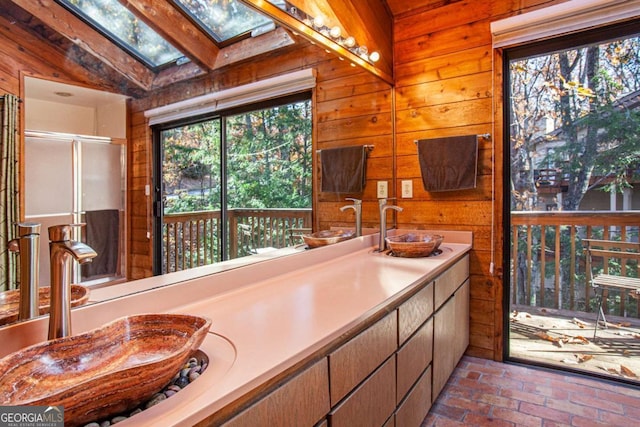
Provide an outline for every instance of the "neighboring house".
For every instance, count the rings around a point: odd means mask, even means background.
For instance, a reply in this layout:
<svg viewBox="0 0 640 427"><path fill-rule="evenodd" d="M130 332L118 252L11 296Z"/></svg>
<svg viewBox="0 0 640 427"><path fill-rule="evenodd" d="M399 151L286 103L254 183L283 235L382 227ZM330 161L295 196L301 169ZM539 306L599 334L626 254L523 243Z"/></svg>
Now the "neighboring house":
<svg viewBox="0 0 640 427"><path fill-rule="evenodd" d="M535 151L534 170L534 176L537 192L537 202L536 206L538 210L557 210L561 208L563 195L568 189L568 175L563 174L561 165L548 163L545 159L559 147L563 146L566 142L563 138L563 132L561 128L549 131L549 126L540 127L546 130L534 142ZM633 188L625 188L622 192L610 193L603 190L604 186L610 183L612 178L594 174L591 178L590 187L580 204L580 210L640 210L640 165L636 165L636 169L630 172L630 183ZM636 91L619 99L616 103L616 108L634 110L640 108L640 91ZM578 138L582 137L585 133L579 131Z"/></svg>

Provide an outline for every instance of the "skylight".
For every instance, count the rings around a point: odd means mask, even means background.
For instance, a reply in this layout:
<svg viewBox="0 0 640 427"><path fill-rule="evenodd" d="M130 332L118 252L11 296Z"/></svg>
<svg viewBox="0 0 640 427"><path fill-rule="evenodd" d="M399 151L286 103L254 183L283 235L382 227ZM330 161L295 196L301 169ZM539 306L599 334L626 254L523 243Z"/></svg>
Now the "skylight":
<svg viewBox="0 0 640 427"><path fill-rule="evenodd" d="M182 9L204 29L217 43L222 43L252 31L263 26L272 25L272 21L236 0L174 0L174 3Z"/></svg>
<svg viewBox="0 0 640 427"><path fill-rule="evenodd" d="M56 0L61 4L69 9L92 26L118 44L124 49L151 68L156 69L162 66L176 61L184 55L137 17L117 0Z"/></svg>

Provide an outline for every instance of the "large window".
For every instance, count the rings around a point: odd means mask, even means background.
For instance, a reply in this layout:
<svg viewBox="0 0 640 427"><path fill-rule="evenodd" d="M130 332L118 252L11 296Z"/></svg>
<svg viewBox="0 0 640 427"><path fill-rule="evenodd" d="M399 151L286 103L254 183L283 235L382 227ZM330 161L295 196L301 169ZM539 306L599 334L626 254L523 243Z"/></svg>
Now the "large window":
<svg viewBox="0 0 640 427"><path fill-rule="evenodd" d="M278 101L243 109L213 114L203 118L164 125L155 129L156 155L155 178L157 182L155 273L164 273L258 253L297 244L296 231L310 227L312 194L312 169L311 104L307 93Z"/></svg>
<svg viewBox="0 0 640 427"><path fill-rule="evenodd" d="M640 204L640 33L637 22L583 33L505 51L506 134L505 197L509 197L505 228L510 241L505 262L510 279L508 294L508 357L626 379L628 366L640 370L640 355L627 352L631 346L620 345L621 337L631 337L640 328L640 302L626 291L603 293L603 308L612 324L627 325L628 329L598 331L598 339L593 339L599 295L590 284L582 241L586 238L637 242ZM637 266L627 272L637 277Z"/></svg>

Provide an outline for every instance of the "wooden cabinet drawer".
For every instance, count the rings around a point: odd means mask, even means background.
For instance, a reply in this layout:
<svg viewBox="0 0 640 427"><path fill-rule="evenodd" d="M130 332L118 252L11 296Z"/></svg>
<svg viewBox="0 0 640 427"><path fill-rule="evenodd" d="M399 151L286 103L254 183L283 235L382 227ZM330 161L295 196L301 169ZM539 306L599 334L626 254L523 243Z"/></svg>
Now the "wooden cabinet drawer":
<svg viewBox="0 0 640 427"><path fill-rule="evenodd" d="M391 357L344 400L329 414L329 424L333 427L359 427L382 426L393 413L396 407L395 397L396 393L396 362L395 357Z"/></svg>
<svg viewBox="0 0 640 427"><path fill-rule="evenodd" d="M456 364L464 354L469 344L470 323L469 312L470 286L470 281L466 280L464 284L457 290L455 295L456 337L456 344L455 349L456 359Z"/></svg>
<svg viewBox="0 0 640 427"><path fill-rule="evenodd" d="M455 366L456 328L456 310L455 299L451 299L444 304L436 313L433 318L433 359L432 363L433 373L433 379L432 398L434 401L446 383L452 372Z"/></svg>
<svg viewBox="0 0 640 427"><path fill-rule="evenodd" d="M402 345L415 331L418 327L424 323L433 312L433 295L434 283L431 282L405 302L398 308L398 328L399 344Z"/></svg>
<svg viewBox="0 0 640 427"><path fill-rule="evenodd" d="M303 425L312 426L326 415L330 409L328 391L328 368L327 359L323 358L307 369L224 424L225 427L263 426L267 427L278 426L288 426L295 427Z"/></svg>
<svg viewBox="0 0 640 427"><path fill-rule="evenodd" d="M469 276L469 256L467 255L459 261L453 266L435 279L434 298L434 310L438 309L456 290Z"/></svg>
<svg viewBox="0 0 640 427"><path fill-rule="evenodd" d="M431 404L431 367L429 367L420 378L398 409L395 416L397 426L408 427L419 427L429 411Z"/></svg>
<svg viewBox="0 0 640 427"><path fill-rule="evenodd" d="M400 403L412 386L424 371L432 360L433 338L433 319L429 319L415 334L397 351L397 403Z"/></svg>
<svg viewBox="0 0 640 427"><path fill-rule="evenodd" d="M330 388L331 406L335 405L350 392L353 388L367 377L397 349L397 315L395 310L359 334L329 355Z"/></svg>

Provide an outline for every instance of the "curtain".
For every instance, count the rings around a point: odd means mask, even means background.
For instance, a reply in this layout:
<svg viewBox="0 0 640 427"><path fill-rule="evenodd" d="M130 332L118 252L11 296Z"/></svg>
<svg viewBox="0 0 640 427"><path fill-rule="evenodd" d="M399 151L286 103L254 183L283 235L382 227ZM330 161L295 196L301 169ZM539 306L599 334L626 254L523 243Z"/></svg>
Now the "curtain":
<svg viewBox="0 0 640 427"><path fill-rule="evenodd" d="M18 261L17 256L8 250L8 242L15 237L16 228L15 224L19 221L19 173L18 169L19 159L18 128L18 106L19 100L15 95L7 94L0 97L0 124L1 128L0 141L1 154L0 165L0 291L15 289L18 278Z"/></svg>

